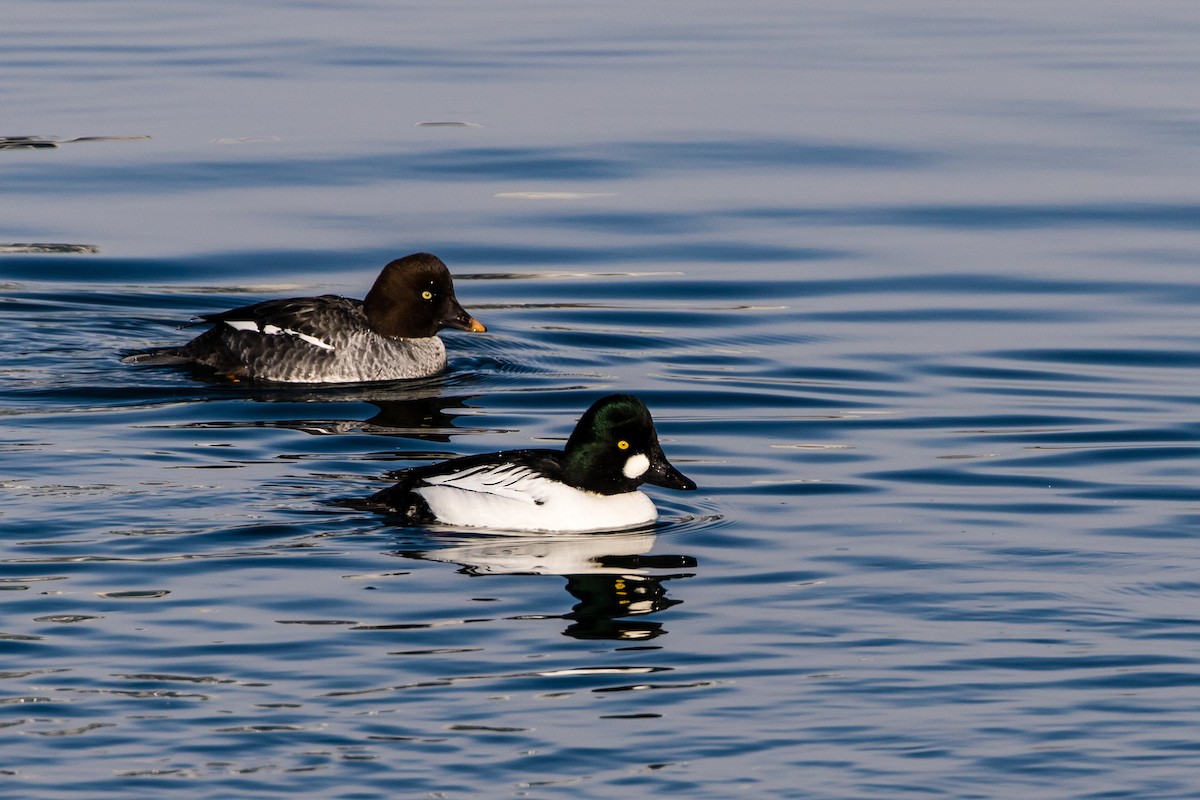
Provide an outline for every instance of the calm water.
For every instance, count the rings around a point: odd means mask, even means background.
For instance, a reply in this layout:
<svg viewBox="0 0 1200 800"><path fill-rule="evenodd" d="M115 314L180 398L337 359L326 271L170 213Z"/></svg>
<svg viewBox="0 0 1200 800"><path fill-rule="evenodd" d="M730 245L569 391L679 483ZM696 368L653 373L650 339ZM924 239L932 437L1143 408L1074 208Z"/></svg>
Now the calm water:
<svg viewBox="0 0 1200 800"><path fill-rule="evenodd" d="M18 797L469 797L1158 798L1200 797L1200 518L1197 309L1200 304L1200 9L1193 3L602 3L42 2L15 0L0 31L1 136L39 136L60 146L0 150L1 244L87 244L98 252L0 253L4 332L0 345L0 787ZM437 252L454 271L460 299L492 332L447 335L452 371L436 380L362 388L253 390L119 363L126 350L184 341L187 317L271 297L332 291L361 297L384 262L415 249ZM403 528L341 504L385 485L388 471L453 455L562 442L589 402L611 390L637 392L654 411L668 456L702 487L693 495L652 490L663 516L652 532L528 537Z"/></svg>

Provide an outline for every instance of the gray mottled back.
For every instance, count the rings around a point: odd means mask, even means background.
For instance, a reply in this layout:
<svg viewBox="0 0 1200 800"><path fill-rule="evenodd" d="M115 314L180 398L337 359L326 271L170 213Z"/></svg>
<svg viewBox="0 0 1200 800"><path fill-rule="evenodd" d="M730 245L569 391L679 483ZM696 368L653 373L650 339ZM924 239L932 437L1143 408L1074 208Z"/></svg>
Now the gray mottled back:
<svg viewBox="0 0 1200 800"><path fill-rule="evenodd" d="M258 305L253 320L232 311L206 318L214 326L180 350L183 356L233 378L292 383L342 383L414 378L435 374L446 367L446 350L438 336L410 339L392 339L375 334L367 325L361 301L341 297L325 296L301 302L281 301L277 309Z"/></svg>

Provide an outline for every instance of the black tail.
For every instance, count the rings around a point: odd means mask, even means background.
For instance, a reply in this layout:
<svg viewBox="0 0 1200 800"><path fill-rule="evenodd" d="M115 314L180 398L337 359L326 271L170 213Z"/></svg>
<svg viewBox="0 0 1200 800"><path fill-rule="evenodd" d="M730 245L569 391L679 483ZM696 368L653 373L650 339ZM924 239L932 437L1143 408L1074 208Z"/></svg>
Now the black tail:
<svg viewBox="0 0 1200 800"><path fill-rule="evenodd" d="M192 359L185 355L182 348L176 347L161 347L130 353L121 358L122 363L140 366L176 366L190 363Z"/></svg>
<svg viewBox="0 0 1200 800"><path fill-rule="evenodd" d="M412 491L412 482L403 480L368 497L364 504L365 508L377 512L397 515L407 522L416 524L436 522L436 518L426 502L420 495Z"/></svg>

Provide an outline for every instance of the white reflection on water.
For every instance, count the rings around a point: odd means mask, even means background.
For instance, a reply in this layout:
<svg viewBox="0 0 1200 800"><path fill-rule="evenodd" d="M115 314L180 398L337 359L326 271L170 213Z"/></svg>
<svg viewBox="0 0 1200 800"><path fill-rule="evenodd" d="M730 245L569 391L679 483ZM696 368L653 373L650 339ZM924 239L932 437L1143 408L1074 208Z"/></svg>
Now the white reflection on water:
<svg viewBox="0 0 1200 800"><path fill-rule="evenodd" d="M654 547L656 535L648 533L572 536L551 534L539 536L497 534L480 541L462 543L418 552L413 555L434 560L460 564L475 574L503 574L510 573L552 575L595 574L621 574L631 571L628 567L610 565L615 559L646 554Z"/></svg>

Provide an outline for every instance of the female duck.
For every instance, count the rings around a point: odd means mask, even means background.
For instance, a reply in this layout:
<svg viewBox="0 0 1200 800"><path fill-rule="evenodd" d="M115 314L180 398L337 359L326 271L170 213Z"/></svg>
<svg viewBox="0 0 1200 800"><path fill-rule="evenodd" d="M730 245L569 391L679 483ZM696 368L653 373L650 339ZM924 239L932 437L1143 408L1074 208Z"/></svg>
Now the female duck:
<svg viewBox="0 0 1200 800"><path fill-rule="evenodd" d="M600 398L583 414L563 450L526 449L463 457L402 472L398 483L373 495L366 503L369 508L398 514L407 522L508 530L554 532L579 532L622 529L647 525L657 519L657 510L649 497L637 489L643 482L680 490L695 490L697 485L670 464L662 450L649 412L643 402L631 395L617 394Z"/></svg>
<svg viewBox="0 0 1200 800"><path fill-rule="evenodd" d="M441 371L446 366L446 350L437 332L446 326L478 333L487 329L464 310L456 299L449 271L439 257L419 252L387 263L363 301L332 295L272 300L215 314L201 315L195 324L208 323L213 327L184 346L147 352L125 359L131 363L156 365L189 363L207 367L231 379L289 383L335 383L377 381L425 377Z"/></svg>

